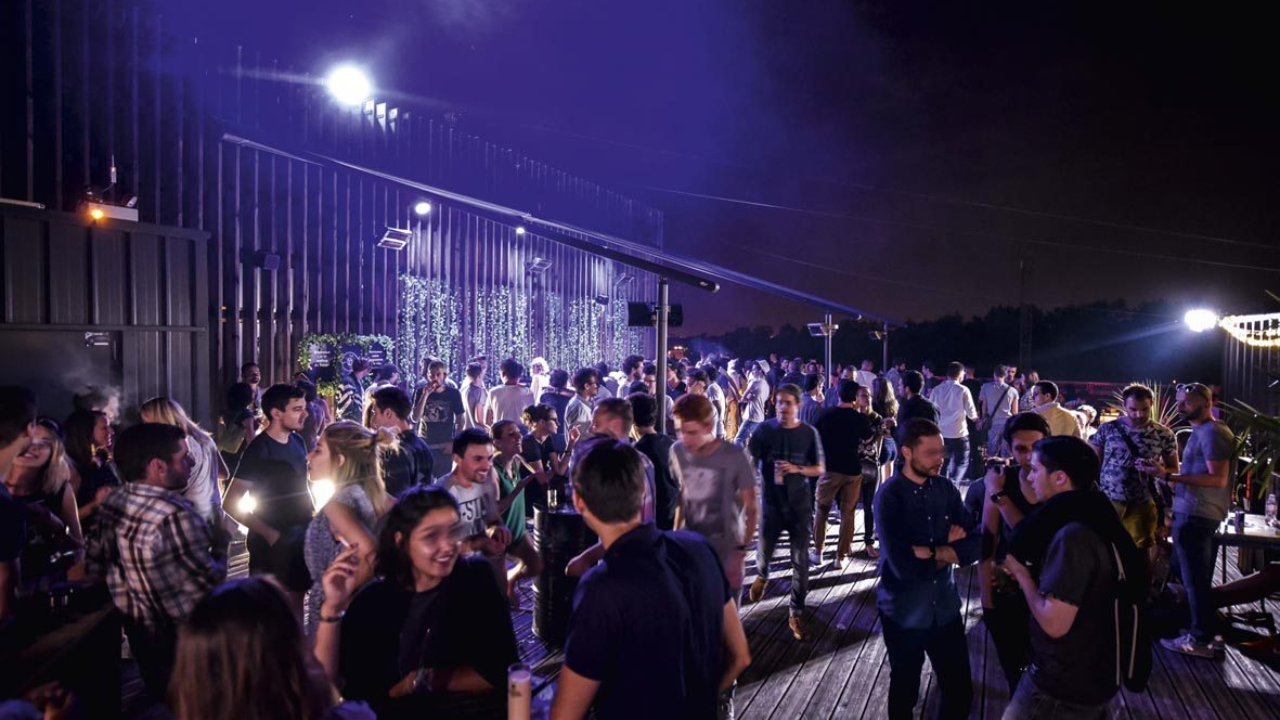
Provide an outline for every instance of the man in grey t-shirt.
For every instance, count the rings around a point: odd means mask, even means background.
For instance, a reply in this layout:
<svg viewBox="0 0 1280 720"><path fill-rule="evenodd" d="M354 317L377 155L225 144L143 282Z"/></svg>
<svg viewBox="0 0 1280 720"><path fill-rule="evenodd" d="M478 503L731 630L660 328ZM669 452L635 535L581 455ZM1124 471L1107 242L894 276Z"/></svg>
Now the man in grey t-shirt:
<svg viewBox="0 0 1280 720"><path fill-rule="evenodd" d="M1178 387L1177 400L1181 410L1193 428L1184 450L1180 472L1171 472L1159 460L1143 463L1143 469L1173 485L1175 491L1173 538L1191 613L1191 630L1180 637L1160 641L1167 649L1196 657L1215 658L1214 640L1217 629L1217 617L1213 601L1210 596L1215 558L1215 531L1227 515L1234 472L1235 438L1226 424L1211 417L1212 393L1205 385L1193 383Z"/></svg>
<svg viewBox="0 0 1280 720"><path fill-rule="evenodd" d="M483 430L467 429L458 434L453 443L453 471L437 480L437 484L449 492L458 501L460 521L468 527L466 537L471 550L482 553L492 560L502 561L507 547L511 540L511 534L502 521L497 509L498 489L496 477L493 472L494 445L491 436ZM500 569L499 575L506 574Z"/></svg>

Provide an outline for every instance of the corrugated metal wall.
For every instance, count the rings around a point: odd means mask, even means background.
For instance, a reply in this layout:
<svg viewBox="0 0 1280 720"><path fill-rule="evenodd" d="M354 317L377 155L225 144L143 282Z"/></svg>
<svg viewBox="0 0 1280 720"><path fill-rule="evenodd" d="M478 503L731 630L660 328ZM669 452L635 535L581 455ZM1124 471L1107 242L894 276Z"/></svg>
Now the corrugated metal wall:
<svg viewBox="0 0 1280 720"><path fill-rule="evenodd" d="M420 226L410 209L420 196L402 185L226 142L225 131L290 145L660 247L663 215L638 202L469 134L453 124L379 102L352 111L336 107L313 81L241 48L210 47L207 41L173 36L156 6L130 0L16 0L0 4L0 196L44 203L53 209L74 210L86 186L105 186L112 156L119 169L118 195L137 195L142 221L207 230L211 384L218 394L244 360L257 359L268 381L286 380L293 372L296 344L307 333L396 334L400 274L434 278L454 289L461 300L461 345L452 361L490 351L490 340L477 334L483 294L502 285L536 301L527 309L538 332L529 354L553 355L568 332L568 303L613 295L614 281L625 270L614 263L535 238L432 199L436 209ZM412 246L402 253L374 247L386 226L421 228ZM656 278L632 271L631 299L653 299ZM602 322L598 356L617 362L612 326ZM552 259L552 269L539 278L522 271L534 256ZM281 258L278 271L263 269L266 254ZM549 310L548 297L564 307Z"/></svg>
<svg viewBox="0 0 1280 720"><path fill-rule="evenodd" d="M0 339L7 351L3 362L8 382L33 381L43 387L44 411L60 419L71 407L47 402L49 396L64 398L92 383L119 388L132 403L159 395L174 397L199 417L208 417L211 411L208 363L206 233L137 223L93 223L79 215L0 206L0 239L3 243L0 295L4 300ZM103 349L99 351L87 335L96 334Z"/></svg>

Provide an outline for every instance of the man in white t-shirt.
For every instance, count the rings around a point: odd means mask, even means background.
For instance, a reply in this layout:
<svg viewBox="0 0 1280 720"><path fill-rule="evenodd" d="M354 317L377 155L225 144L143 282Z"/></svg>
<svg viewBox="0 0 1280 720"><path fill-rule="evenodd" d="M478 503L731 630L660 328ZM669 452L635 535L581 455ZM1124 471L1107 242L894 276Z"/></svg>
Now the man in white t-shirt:
<svg viewBox="0 0 1280 720"><path fill-rule="evenodd" d="M932 391L931 401L937 406L939 414L939 426L942 431L946 454L943 475L956 483L965 482L969 463L969 436L967 420L977 420L978 414L970 390L962 384L965 374L964 366L958 362L950 362L946 369L946 379Z"/></svg>
<svg viewBox="0 0 1280 720"><path fill-rule="evenodd" d="M748 362L749 372L749 380L741 402L742 414L742 422L735 440L736 444L745 447L753 432L765 419L765 404L770 396L770 388L768 383L765 379L765 374L758 362Z"/></svg>
<svg viewBox="0 0 1280 720"><path fill-rule="evenodd" d="M864 359L861 363L861 367L856 373L854 379L860 386L870 388L877 376L874 370L874 362L870 360Z"/></svg>
<svg viewBox="0 0 1280 720"><path fill-rule="evenodd" d="M449 492L458 501L460 522L468 526L466 541L469 550L484 555L494 567L495 575L505 582L505 552L512 539L510 531L503 523L498 510L499 490L493 468L494 447L492 437L482 429L471 428L461 432L454 438L452 451L454 470L438 480L437 484Z"/></svg>
<svg viewBox="0 0 1280 720"><path fill-rule="evenodd" d="M530 389L519 384L525 368L514 358L508 358L499 365L499 372L505 384L489 390L485 411L486 423L491 426L502 420L520 421L524 409L535 403L534 395Z"/></svg>

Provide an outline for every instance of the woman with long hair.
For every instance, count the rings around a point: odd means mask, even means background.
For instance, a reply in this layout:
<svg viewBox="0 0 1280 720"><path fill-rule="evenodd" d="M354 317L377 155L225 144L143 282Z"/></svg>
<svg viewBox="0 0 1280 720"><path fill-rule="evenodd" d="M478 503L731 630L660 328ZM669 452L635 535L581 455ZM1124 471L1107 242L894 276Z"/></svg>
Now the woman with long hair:
<svg viewBox="0 0 1280 720"><path fill-rule="evenodd" d="M489 563L481 558L461 557L461 545L470 526L461 522L457 502L443 487L418 485L406 491L388 513L379 534L375 579L356 594L364 573L361 547L345 550L322 576L325 597L314 653L346 697L369 702L381 719L452 716L442 704L459 694L489 693L504 688L507 668L518 659L510 613Z"/></svg>
<svg viewBox="0 0 1280 720"><path fill-rule="evenodd" d="M278 717L305 720L368 720L375 716L363 703L340 702L335 690L311 654L284 591L273 580L260 576L225 582L196 605L179 632L174 671L170 683L170 705L175 720L273 720Z"/></svg>
<svg viewBox="0 0 1280 720"><path fill-rule="evenodd" d="M83 538L74 489L71 482L71 468L67 461L59 426L51 419L41 418L37 420L29 448L14 459L10 472L2 481L12 498L23 508L26 524L26 544L22 557L22 572L24 585L32 587L46 580L54 582L64 579L65 573L59 569L59 556L70 553L69 557L74 560L82 556Z"/></svg>
<svg viewBox="0 0 1280 720"><path fill-rule="evenodd" d="M308 457L313 496L323 504L308 526L305 537L304 556L312 578L312 587L307 591L304 617L306 632L309 637L314 635L324 597L320 577L346 545L359 547L367 562L363 565L370 568L375 551L374 532L378 520L387 510L389 502L382 475L382 454L398 450L398 438L394 430L388 428L372 431L353 421L343 420L328 425ZM332 493L327 499L319 496L324 493Z"/></svg>
<svg viewBox="0 0 1280 720"><path fill-rule="evenodd" d="M560 491L568 481L568 469L572 448L566 448L559 432L560 417L556 408L546 403L538 403L525 408L520 419L528 432L522 441L521 456L537 470L550 470L555 487ZM533 505L547 506L547 486L540 483L526 488L527 505L525 517L533 517Z"/></svg>
<svg viewBox="0 0 1280 720"><path fill-rule="evenodd" d="M113 433L108 416L105 412L96 410L75 410L63 424L66 452L74 472L71 479L75 491L79 517L84 525L91 524L98 509L112 491L121 484L110 456Z"/></svg>
<svg viewBox="0 0 1280 720"><path fill-rule="evenodd" d="M156 397L143 403L140 409L140 416L144 422L168 424L181 428L187 433L189 453L194 463L188 483L182 494L211 525L222 521L222 513L219 480L227 477L228 472L213 438L189 418L182 406L172 399L165 397Z"/></svg>

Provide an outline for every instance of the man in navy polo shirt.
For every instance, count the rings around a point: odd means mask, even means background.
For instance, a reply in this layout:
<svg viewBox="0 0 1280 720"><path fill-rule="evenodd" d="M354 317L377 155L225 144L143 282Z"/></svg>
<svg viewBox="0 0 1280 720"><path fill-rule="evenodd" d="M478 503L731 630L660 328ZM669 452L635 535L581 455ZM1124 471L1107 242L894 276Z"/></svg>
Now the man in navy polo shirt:
<svg viewBox="0 0 1280 720"><path fill-rule="evenodd" d="M748 646L732 595L715 551L703 538L691 533L661 531L640 518L646 479L639 453L627 443L609 436L590 439L573 470L574 504L606 550L602 561L586 573L577 589L565 647L565 660L552 710L552 720L580 720L593 707L598 720L663 717L672 720L716 717L718 700L750 662Z"/></svg>

